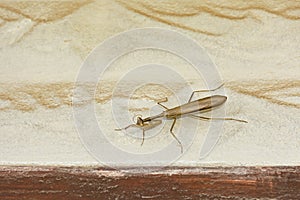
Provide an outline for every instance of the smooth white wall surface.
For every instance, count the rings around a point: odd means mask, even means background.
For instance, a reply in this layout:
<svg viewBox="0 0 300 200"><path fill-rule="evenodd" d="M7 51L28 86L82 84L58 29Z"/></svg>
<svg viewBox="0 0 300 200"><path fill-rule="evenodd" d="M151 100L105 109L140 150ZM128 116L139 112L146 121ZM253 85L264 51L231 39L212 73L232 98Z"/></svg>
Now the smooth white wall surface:
<svg viewBox="0 0 300 200"><path fill-rule="evenodd" d="M99 163L88 151L80 141L73 117L72 102L73 86L80 68L85 59L94 48L106 39L116 34L133 28L160 27L178 31L192 38L205 49L215 63L225 83L225 91L228 98L225 109L228 116L248 120L247 124L228 121L224 123L221 137L214 149L206 158L199 160L199 151L211 122L199 122L197 133L190 148L185 147L182 156L179 147L173 147L179 158L173 164L186 165L300 165L300 114L300 82L299 51L300 17L297 11L298 2L285 1L273 5L263 1L247 3L240 1L213 2L175 1L158 2L138 1L79 1L73 0L60 2L48 1L37 2L19 1L0 1L0 164L15 165L23 164L76 165L94 165ZM141 50L124 56L115 61L109 70L103 75L104 81L100 83L95 97L96 107L96 116L111 142L119 148L141 153L155 151L174 141L168 130L172 123L168 120L164 126L164 131L154 139L147 139L141 148L139 139L128 138L124 133L114 131L118 124L111 119L111 105L112 93L117 81L132 67L150 63L157 63L170 66L185 78L194 89L202 89L206 87L204 80L194 72L189 63L169 53L157 50ZM164 104L169 107L176 106L176 100L172 97L184 87L176 82L171 82L176 90L170 91L163 86L151 85L138 87L133 96L124 92L119 93L114 97L126 100L131 99L127 108L133 114L141 113L146 116L157 100L166 96L171 100ZM176 124L177 128L181 126L190 127L196 122L192 119L185 119ZM137 165L142 164L129 160L127 164ZM123 86L131 87L133 83L129 82ZM116 165L125 163L114 161ZM85 92L91 92L88 86ZM152 160L155 165L160 163Z"/></svg>

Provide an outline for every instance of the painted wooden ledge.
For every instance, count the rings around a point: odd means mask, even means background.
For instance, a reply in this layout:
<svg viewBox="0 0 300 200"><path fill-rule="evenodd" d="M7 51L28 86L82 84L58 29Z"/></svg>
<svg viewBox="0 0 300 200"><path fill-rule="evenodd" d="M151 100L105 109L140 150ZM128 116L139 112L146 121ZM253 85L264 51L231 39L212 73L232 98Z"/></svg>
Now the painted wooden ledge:
<svg viewBox="0 0 300 200"><path fill-rule="evenodd" d="M200 199L208 199L263 198L300 199L300 167L206 167L188 168L176 167L160 169L151 168L150 169L141 169L133 168L120 171L106 168L88 167L61 167L39 166L0 166L0 199Z"/></svg>

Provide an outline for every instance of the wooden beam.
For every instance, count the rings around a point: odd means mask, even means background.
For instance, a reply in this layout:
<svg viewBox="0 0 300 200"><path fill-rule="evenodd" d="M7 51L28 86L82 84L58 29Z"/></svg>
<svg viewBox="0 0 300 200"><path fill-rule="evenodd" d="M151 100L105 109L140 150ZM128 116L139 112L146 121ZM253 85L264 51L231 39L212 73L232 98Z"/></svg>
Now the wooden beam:
<svg viewBox="0 0 300 200"><path fill-rule="evenodd" d="M146 169L136 168L117 170L107 168L91 167L68 167L34 166L0 166L0 199L196 199L203 198L207 199L261 198L271 198L300 199L300 167L191 167L187 168L179 167L165 168L161 169L151 168Z"/></svg>

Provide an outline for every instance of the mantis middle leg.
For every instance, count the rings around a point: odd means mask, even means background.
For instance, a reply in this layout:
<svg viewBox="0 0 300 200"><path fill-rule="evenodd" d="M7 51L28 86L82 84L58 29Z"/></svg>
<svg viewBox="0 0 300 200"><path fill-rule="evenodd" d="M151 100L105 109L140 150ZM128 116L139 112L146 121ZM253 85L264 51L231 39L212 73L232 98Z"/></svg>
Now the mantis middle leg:
<svg viewBox="0 0 300 200"><path fill-rule="evenodd" d="M195 93L202 92L209 92L214 91L220 88L225 84L223 82L221 85L214 89L210 90L201 90L193 91L188 101L189 103L191 101L193 96L194 96Z"/></svg>
<svg viewBox="0 0 300 200"><path fill-rule="evenodd" d="M181 142L180 141L173 132L173 129L177 119L175 117L174 120L170 129L170 132L172 136L173 136L180 146L181 148L181 153L183 153L183 146Z"/></svg>
<svg viewBox="0 0 300 200"><path fill-rule="evenodd" d="M157 104L161 106L165 109L168 110L168 108L162 104L160 103L165 102L169 101L168 100L167 96L166 98L163 99L157 102Z"/></svg>

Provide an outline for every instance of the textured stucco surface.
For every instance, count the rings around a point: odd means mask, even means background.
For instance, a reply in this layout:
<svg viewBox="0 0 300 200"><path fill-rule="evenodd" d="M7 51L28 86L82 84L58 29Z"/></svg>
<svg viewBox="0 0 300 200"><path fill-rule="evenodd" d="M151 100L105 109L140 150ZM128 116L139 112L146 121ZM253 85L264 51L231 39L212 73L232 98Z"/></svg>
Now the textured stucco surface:
<svg viewBox="0 0 300 200"><path fill-rule="evenodd" d="M228 116L248 120L248 124L225 122L222 136L211 154L203 160L197 160L200 147L210 122L201 122L193 144L175 164L182 165L300 165L300 114L300 65L299 44L300 26L299 1L253 1L249 3L242 1L166 1L160 2L140 1L111 1L107 0L85 1L70 0L72 1L0 1L0 152L0 164L26 164L93 165L98 163L88 152L81 143L75 127L72 109L72 99L73 85L81 65L90 52L100 43L109 37L132 28L159 27L175 30L192 38L204 48L216 64L225 84L224 88L228 97L228 101L225 108ZM196 90L205 87L202 79L195 74L183 60L165 52L142 50L133 54L129 54L117 60L104 76L105 80L99 84L99 91L95 96L97 115L100 123L104 123L111 140L142 152L139 141L122 140L124 134L113 132L117 125L107 117L111 112L110 104L115 83L125 71L135 66L151 62L160 63L171 66L189 81ZM131 105L127 108L134 114L141 112L147 113L157 100L166 96L170 96L169 108L176 105L166 88L153 85L143 90L135 92ZM143 149L151 151L173 141L169 134L164 134L157 140L146 140ZM117 98L132 98L127 93L121 94ZM166 129L172 124L169 120L165 125ZM195 121L189 120L185 126ZM181 87L174 82L179 91ZM91 90L86 85L86 92Z"/></svg>

